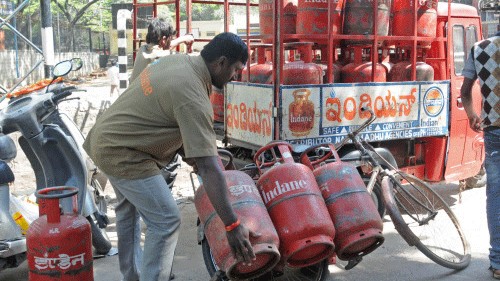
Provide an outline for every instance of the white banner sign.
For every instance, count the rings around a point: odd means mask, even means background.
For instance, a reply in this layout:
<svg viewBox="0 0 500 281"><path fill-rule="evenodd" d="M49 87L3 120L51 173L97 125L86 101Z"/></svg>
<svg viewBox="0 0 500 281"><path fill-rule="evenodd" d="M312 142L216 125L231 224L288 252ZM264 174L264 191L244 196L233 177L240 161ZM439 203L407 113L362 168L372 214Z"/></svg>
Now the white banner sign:
<svg viewBox="0 0 500 281"><path fill-rule="evenodd" d="M282 86L282 138L291 142L310 145L327 142L338 142L350 132L358 128L370 116L359 109L364 106L372 108L377 118L360 136L370 141L404 139L448 134L448 108L449 82L445 81L437 82L409 82L385 83L334 84L302 87L294 86Z"/></svg>
<svg viewBox="0 0 500 281"><path fill-rule="evenodd" d="M263 146L272 140L274 131L273 105L273 101L274 95L272 86L267 85L247 84L234 82L227 85L227 95L226 102L225 119L228 137L239 140L259 146Z"/></svg>

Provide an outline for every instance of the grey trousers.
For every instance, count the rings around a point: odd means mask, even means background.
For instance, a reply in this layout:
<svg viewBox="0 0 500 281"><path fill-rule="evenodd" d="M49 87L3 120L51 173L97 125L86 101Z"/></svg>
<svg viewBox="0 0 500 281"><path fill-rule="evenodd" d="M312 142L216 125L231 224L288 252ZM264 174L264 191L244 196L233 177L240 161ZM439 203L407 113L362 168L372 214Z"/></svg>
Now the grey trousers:
<svg viewBox="0 0 500 281"><path fill-rule="evenodd" d="M141 179L130 180L113 177L108 175L109 180L114 189L118 202L115 208L120 270L123 276L123 281L162 281L169 280L175 250L179 234L181 219L178 207L163 177L159 175ZM147 226L143 252L140 245L141 240L140 216Z"/></svg>

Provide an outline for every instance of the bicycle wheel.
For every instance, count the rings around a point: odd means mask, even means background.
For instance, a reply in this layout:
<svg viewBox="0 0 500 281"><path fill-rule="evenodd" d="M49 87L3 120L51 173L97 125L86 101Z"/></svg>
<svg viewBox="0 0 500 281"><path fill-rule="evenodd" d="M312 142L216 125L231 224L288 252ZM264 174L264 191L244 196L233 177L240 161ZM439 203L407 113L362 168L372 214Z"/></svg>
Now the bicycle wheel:
<svg viewBox="0 0 500 281"><path fill-rule="evenodd" d="M405 240L411 246L416 246L422 253L435 262L440 265L452 269L463 269L469 265L471 258L469 245L456 217L446 202L428 185L414 176L399 171L393 178L385 177L382 182L383 196L387 211L390 216L397 231Z"/></svg>
<svg viewBox="0 0 500 281"><path fill-rule="evenodd" d="M249 281L291 281L295 280L306 281L324 281L329 274L328 267L328 260L326 259L318 263L304 268L295 268L285 267L282 275L277 276L276 272L272 271L259 277L254 279L250 279ZM203 256L205 265L211 277L216 273L219 269L216 264L211 252L210 247L207 240L203 239L201 243ZM229 280L225 276L216 281L224 281Z"/></svg>

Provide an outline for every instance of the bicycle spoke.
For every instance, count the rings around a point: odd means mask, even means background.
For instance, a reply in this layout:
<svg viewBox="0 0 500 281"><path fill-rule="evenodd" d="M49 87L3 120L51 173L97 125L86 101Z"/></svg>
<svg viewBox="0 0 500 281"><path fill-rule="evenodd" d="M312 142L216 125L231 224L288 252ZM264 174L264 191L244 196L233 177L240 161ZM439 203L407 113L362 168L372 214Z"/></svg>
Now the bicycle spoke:
<svg viewBox="0 0 500 281"><path fill-rule="evenodd" d="M455 269L465 268L470 261L469 246L461 229L457 219L445 201L426 184L417 178L403 173L401 175L397 175L393 181L393 196L396 207L391 217L399 232L408 241L415 241L414 245L427 256L437 263L443 266Z"/></svg>

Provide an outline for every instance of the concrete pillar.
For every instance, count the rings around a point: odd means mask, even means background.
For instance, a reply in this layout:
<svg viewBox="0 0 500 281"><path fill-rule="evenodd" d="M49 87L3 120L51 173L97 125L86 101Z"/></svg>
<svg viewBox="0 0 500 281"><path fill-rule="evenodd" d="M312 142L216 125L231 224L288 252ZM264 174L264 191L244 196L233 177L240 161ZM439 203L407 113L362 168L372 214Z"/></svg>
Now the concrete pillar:
<svg viewBox="0 0 500 281"><path fill-rule="evenodd" d="M41 16L41 30L42 44L42 48L44 59L44 68L45 78L50 78L52 75L52 69L55 63L54 55L53 32L52 23L52 19L50 7L50 0L40 0Z"/></svg>
<svg viewBox="0 0 500 281"><path fill-rule="evenodd" d="M117 26L118 40L117 44L118 48L118 62L119 72L120 86L119 84L120 89L126 89L128 85L127 64L128 63L126 50L127 46L126 33L126 20L131 18L131 11L125 9L121 9L117 11Z"/></svg>

